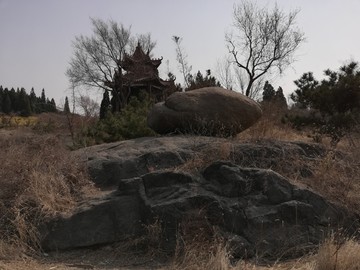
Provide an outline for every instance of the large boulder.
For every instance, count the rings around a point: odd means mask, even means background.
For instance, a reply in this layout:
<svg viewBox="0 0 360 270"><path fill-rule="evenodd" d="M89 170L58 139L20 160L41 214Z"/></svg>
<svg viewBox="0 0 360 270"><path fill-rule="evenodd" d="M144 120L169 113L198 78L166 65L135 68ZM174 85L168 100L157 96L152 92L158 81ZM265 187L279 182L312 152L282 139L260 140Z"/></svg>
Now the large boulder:
<svg viewBox="0 0 360 270"><path fill-rule="evenodd" d="M165 102L157 103L148 114L148 126L158 133L162 134L175 133L191 133L212 136L226 137L235 135L248 128L256 122L262 116L262 111L260 107L256 102L245 96L239 93L219 87L207 87L186 92L177 92L168 97Z"/></svg>

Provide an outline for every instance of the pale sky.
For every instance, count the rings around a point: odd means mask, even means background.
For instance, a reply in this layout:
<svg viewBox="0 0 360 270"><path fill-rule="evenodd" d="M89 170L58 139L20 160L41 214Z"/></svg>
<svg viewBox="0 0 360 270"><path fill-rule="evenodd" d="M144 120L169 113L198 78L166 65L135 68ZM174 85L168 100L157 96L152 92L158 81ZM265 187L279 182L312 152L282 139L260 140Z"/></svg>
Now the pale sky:
<svg viewBox="0 0 360 270"><path fill-rule="evenodd" d="M204 73L206 69L211 69L214 75L217 61L227 55L225 32L231 31L233 5L239 1L231 0L32 0L0 0L0 85L10 88L24 87L28 93L33 86L38 96L44 87L47 97L55 99L57 105L63 104L65 96L70 96L69 85L65 72L73 52L72 42L77 35L91 35L92 31L90 17L106 20L111 19L130 27L133 34L150 33L157 44L153 53L155 58L164 57L161 71L164 78L168 59L170 71L178 75L174 42L170 39L174 34L183 38L183 46L188 56L188 62L193 68L193 73L199 70ZM305 72L312 71L317 79L322 79L323 70L329 68L335 70L350 60L360 61L360 0L257 0L258 4L273 7L275 2L286 12L297 8L301 10L297 18L297 25L305 34L307 40L297 53L297 61L280 76L273 79L272 84L275 88L282 86L286 96L296 89L293 82ZM180 74L177 79L182 83Z"/></svg>

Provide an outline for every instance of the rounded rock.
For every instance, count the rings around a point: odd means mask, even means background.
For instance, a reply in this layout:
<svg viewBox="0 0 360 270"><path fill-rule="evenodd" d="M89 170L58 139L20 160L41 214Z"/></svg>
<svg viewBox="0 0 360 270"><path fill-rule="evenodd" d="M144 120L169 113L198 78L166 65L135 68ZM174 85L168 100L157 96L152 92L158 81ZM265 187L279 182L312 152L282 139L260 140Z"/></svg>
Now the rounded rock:
<svg viewBox="0 0 360 270"><path fill-rule="evenodd" d="M190 133L208 136L226 137L233 136L252 126L262 115L262 111L258 103L251 99L237 92L218 87L207 87L185 92L177 92L169 96L165 102L157 103L149 113L147 119L149 127L159 134L180 133L186 134Z"/></svg>

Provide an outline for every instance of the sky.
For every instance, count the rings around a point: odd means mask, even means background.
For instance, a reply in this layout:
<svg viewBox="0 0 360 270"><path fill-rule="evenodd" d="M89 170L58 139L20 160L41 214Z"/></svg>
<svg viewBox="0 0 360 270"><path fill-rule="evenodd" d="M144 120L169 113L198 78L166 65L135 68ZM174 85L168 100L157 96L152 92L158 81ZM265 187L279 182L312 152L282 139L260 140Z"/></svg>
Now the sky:
<svg viewBox="0 0 360 270"><path fill-rule="evenodd" d="M165 78L165 74L168 69L177 75L178 81L182 83L178 72L174 42L170 39L175 35L183 38L182 45L188 56L188 61L192 68L193 73L199 70L204 73L209 68L216 77L216 63L228 55L224 34L233 30L233 6L240 1L228 0L27 0L0 0L0 86L11 88L23 87L29 92L33 86L38 96L44 87L47 97L54 98L58 106L63 106L65 96L70 96L69 83L65 74L74 51L71 44L78 35L92 36L91 18L98 18L106 21L110 19L131 27L132 34L140 34L151 33L152 38L157 44L153 52L155 58L163 57L160 73ZM351 60L360 61L360 37L359 33L360 17L360 0L257 0L258 5L272 7L276 3L286 13L295 9L300 9L297 19L297 26L305 35L306 41L296 53L296 61L282 75L270 77L271 83L276 88L281 85L286 96L293 92L296 88L293 82L306 72L312 71L317 79L322 79L324 69L336 70ZM95 99L99 99L96 91L92 91L88 94Z"/></svg>

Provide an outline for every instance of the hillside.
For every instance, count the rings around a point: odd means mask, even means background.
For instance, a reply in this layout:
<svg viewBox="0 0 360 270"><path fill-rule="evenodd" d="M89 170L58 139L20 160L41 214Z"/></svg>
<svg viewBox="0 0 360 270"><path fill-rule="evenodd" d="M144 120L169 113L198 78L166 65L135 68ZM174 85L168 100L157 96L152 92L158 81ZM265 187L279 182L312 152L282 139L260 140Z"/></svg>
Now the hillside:
<svg viewBox="0 0 360 270"><path fill-rule="evenodd" d="M269 266L259 265L259 258L240 261L236 264L229 264L230 255L220 238L210 242L204 238L202 244L187 242L185 253L171 257L165 256L157 246L158 227L154 226L147 227L150 236L156 238L137 239L70 251L46 252L39 250L39 236L36 226L46 220L62 215L68 216L85 200L101 198L109 193L109 188L103 189L92 181L85 162L84 155L95 162L100 157L110 157L106 149L119 149L118 160L121 156L127 160L138 159L147 152L156 152L155 149L171 149L185 158L180 164L171 163L168 158L168 167L177 172L197 173L207 166L219 160L238 162L233 153L246 153L235 149L241 145L257 145L260 149L264 149L291 144L315 145L306 133L295 132L287 126L263 119L254 126L234 139L216 139L187 136L148 139L133 140L101 145L74 151L68 150L73 140L67 125L68 121L65 115L47 115L40 116L37 125L1 128L0 133L2 168L0 175L0 210L1 214L0 269L192 269L280 269L332 269L336 263L338 269L356 269L349 267L359 263L356 255L360 250L358 243L353 239L329 235L319 247L295 260L278 262L268 262ZM336 149L332 149L326 141L313 149L324 149L321 159L302 159L287 152L278 152L281 158L262 156L264 159L253 159L249 156L243 159L243 166L270 169L289 179L290 183L316 192L332 203L339 205L354 215L358 215L360 187L358 181L360 173L358 158L360 153L356 145L360 143L360 139L353 135L342 140ZM158 170L155 165L164 164L152 159L154 164L148 163L147 172L154 172ZM88 120L79 117L77 127L79 131ZM139 175L144 173L139 166ZM157 146L149 143L158 142ZM131 178L137 175L126 175Z"/></svg>

